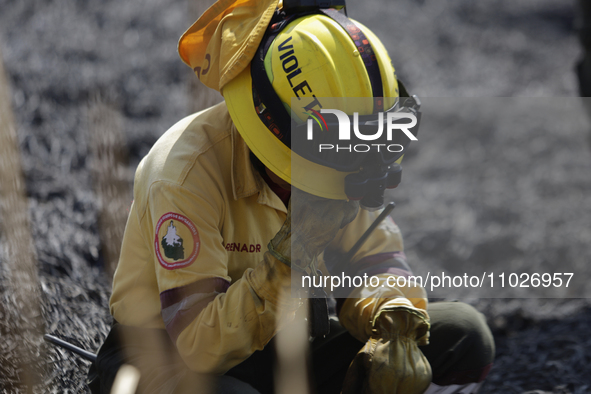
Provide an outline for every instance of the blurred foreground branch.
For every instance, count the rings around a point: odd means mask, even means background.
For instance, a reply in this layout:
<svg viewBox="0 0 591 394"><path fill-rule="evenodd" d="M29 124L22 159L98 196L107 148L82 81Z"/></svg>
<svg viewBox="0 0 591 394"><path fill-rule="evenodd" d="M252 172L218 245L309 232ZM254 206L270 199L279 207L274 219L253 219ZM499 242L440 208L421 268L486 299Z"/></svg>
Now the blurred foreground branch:
<svg viewBox="0 0 591 394"><path fill-rule="evenodd" d="M0 245L5 250L3 271L5 285L2 302L6 312L0 324L2 340L0 362L4 373L14 373L13 389L26 389L31 392L33 386L39 383L39 371L33 370L41 358L38 352L41 348L43 327L40 311L40 295L36 252L30 230L30 220L21 163L21 159L11 105L11 95L0 52ZM18 360L10 359L15 352Z"/></svg>

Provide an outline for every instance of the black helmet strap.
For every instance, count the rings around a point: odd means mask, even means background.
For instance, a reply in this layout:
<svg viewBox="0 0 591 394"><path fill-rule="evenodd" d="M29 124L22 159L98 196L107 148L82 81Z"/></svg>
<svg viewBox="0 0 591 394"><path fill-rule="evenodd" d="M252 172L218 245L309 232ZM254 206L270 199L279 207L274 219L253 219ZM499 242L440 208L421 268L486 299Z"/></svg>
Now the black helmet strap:
<svg viewBox="0 0 591 394"><path fill-rule="evenodd" d="M376 55L369 41L361 29L348 18L334 9L321 9L323 13L340 24L350 36L356 46L360 56L362 58L370 80L373 96L375 98L374 113L380 112L384 110L383 91L383 85L378 62Z"/></svg>
<svg viewBox="0 0 591 394"><path fill-rule="evenodd" d="M314 14L322 14L328 16L340 25L352 39L362 59L370 80L372 91L375 99L374 114L383 110L384 103L383 96L383 85L378 62L374 51L363 31L348 18L334 9L317 9L319 10L298 13L287 15L281 12L277 13L270 23L269 27L251 63L251 75L253 83L252 90L255 109L259 117L269 130L285 145L291 149L291 116L272 86L265 69L264 59L268 49L276 37L291 21L304 16Z"/></svg>

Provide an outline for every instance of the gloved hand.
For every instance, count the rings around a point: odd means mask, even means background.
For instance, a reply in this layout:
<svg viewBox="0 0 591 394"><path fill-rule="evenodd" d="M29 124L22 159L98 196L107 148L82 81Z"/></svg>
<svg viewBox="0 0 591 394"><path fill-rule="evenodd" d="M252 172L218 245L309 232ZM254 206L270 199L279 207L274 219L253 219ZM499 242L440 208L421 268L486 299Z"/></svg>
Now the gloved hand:
<svg viewBox="0 0 591 394"><path fill-rule="evenodd" d="M342 394L393 394L397 393L406 394L423 393L430 385L432 374L430 365L418 346L428 344L429 328L428 318L419 311L407 308L399 308L392 310L383 310L378 313L373 323L373 334L353 360L346 375L343 387Z"/></svg>
<svg viewBox="0 0 591 394"><path fill-rule="evenodd" d="M290 310L296 310L301 304L301 300L281 295L288 293L291 287L291 280L292 268L304 272L314 260L335 237L339 229L351 222L356 217L359 207L358 202L351 201L331 200L311 195L292 187L292 193L285 222L274 238L270 241L262 262L254 269L246 273L246 279L259 297L276 305L286 306ZM292 216L292 203L295 199L297 206L296 214Z"/></svg>
<svg viewBox="0 0 591 394"><path fill-rule="evenodd" d="M317 255L321 253L334 238L339 230L355 219L359 210L359 201L333 200L315 196L304 192L292 186L292 192L285 223L268 245L269 252L278 260L300 271L304 271L312 262ZM297 206L296 214L292 215L292 203L295 199Z"/></svg>

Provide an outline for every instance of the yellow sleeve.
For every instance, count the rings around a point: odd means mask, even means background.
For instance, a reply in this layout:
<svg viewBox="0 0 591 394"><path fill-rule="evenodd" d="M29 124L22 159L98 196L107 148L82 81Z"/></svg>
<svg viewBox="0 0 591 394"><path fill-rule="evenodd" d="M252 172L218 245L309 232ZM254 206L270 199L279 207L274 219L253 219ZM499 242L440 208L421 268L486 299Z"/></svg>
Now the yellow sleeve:
<svg viewBox="0 0 591 394"><path fill-rule="evenodd" d="M206 184L192 192L174 183L159 181L151 186L145 218L145 238L154 241L154 263L164 324L186 364L192 369L199 372L221 374L248 358L254 351L262 349L275 334L282 322L288 321L299 304L289 297L282 298L280 293L290 288L290 271L288 267L275 261L267 252L263 261L253 269L247 269L242 277L232 284L228 275L228 260L220 230L224 208L223 198L216 194L216 186Z"/></svg>
<svg viewBox="0 0 591 394"><path fill-rule="evenodd" d="M373 320L379 310L383 309L410 308L427 317L427 295L423 287L401 280L397 283L395 279L399 277L408 277L412 275L404 254L402 237L398 227L389 216L377 227L361 248L353 257L351 262L347 264L341 260L344 253L348 252L380 213L361 210L357 218L341 231L325 253L325 267L331 275L343 275L351 277L377 277L373 281L374 286L364 286L370 281L364 280L363 284L340 288L333 295L339 299L337 303L340 322L353 336L363 342L367 341L372 331Z"/></svg>

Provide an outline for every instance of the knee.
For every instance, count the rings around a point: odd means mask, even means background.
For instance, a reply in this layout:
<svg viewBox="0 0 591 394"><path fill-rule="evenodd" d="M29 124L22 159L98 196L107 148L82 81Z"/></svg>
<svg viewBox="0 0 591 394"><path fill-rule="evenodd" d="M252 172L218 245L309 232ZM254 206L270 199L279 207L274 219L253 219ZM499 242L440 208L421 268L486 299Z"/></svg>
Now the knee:
<svg viewBox="0 0 591 394"><path fill-rule="evenodd" d="M464 343L463 347L465 350L464 358L472 361L473 365L481 366L490 364L494 361L495 349L494 339L483 314L478 311L472 306L468 304L460 302L445 302L449 305L442 305L447 311L449 318L442 322L440 329L444 329L446 334L451 341Z"/></svg>
<svg viewBox="0 0 591 394"><path fill-rule="evenodd" d="M461 376L461 380L477 382L482 380L486 377L494 359L495 349L494 339L484 316L473 307L467 304L459 302L442 302L430 304L428 311L431 317L431 344L432 348L428 351L434 372L434 378L437 376L445 382L452 376L454 381Z"/></svg>

